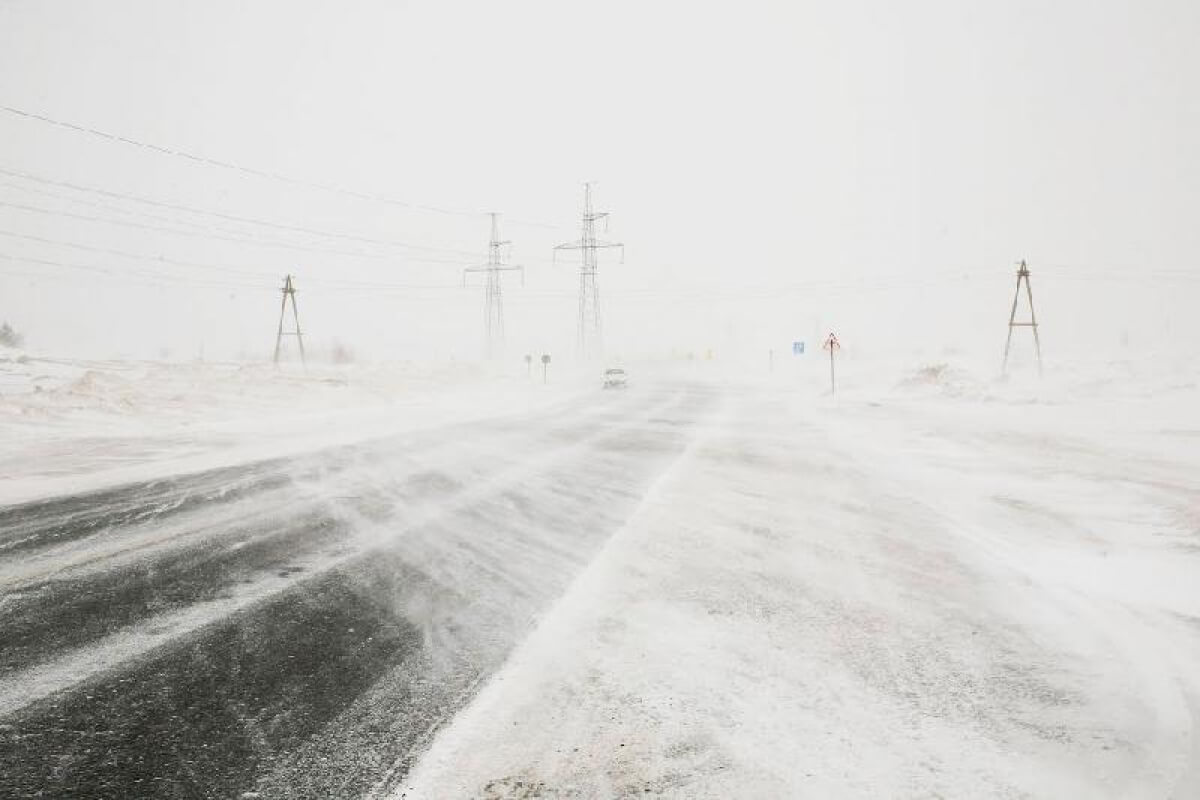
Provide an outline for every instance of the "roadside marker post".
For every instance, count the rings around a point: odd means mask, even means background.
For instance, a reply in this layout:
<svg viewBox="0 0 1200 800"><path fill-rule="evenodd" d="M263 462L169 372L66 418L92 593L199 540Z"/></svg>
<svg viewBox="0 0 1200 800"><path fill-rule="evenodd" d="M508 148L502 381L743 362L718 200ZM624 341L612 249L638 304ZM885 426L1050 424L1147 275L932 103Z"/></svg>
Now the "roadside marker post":
<svg viewBox="0 0 1200 800"><path fill-rule="evenodd" d="M527 353L524 357L524 360L527 366L527 378L531 378L532 362L532 355Z"/></svg>
<svg viewBox="0 0 1200 800"><path fill-rule="evenodd" d="M825 342L823 347L829 351L830 355L831 395L836 393L835 370L835 351L842 348L835 334L831 332Z"/></svg>
<svg viewBox="0 0 1200 800"><path fill-rule="evenodd" d="M548 365L551 360L550 354L544 354L541 356L541 360L543 368L543 384L547 383L547 375Z"/></svg>

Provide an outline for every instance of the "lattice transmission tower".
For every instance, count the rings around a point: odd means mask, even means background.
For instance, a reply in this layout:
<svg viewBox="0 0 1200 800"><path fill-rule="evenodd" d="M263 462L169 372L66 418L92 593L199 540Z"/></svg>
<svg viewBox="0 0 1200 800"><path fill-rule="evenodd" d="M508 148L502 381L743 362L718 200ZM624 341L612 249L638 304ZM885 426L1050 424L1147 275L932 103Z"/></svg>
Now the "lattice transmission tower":
<svg viewBox="0 0 1200 800"><path fill-rule="evenodd" d="M604 220L607 229L608 212L594 212L592 198L592 183L585 183L584 206L582 217L582 232L579 240L558 245L554 248L556 256L559 250L580 250L582 254L578 303L577 342L580 355L586 359L600 356L602 352L602 321L597 278L598 254L599 249L622 248L622 262L624 255L624 244L598 240L596 236L596 221Z"/></svg>
<svg viewBox="0 0 1200 800"><path fill-rule="evenodd" d="M485 326L486 350L489 358L496 357L502 353L504 341L504 322L501 273L508 271L521 271L522 286L524 282L523 266L517 265L509 265L504 260L504 248L511 247L511 241L502 241L499 234L498 213L491 213L491 236L488 253L488 262L483 265L464 268L463 283L465 288L468 273L485 273Z"/></svg>

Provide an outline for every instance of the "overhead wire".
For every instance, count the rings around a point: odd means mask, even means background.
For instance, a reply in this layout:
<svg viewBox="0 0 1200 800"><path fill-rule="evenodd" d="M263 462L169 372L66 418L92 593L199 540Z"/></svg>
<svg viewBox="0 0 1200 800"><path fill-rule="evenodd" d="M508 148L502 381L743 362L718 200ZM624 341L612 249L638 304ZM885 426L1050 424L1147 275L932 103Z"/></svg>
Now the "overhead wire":
<svg viewBox="0 0 1200 800"><path fill-rule="evenodd" d="M211 223L169 217L145 211L133 210L106 202L87 199L41 188L5 182L0 182L0 189L9 189L17 192L34 195L45 198L50 198L72 204L100 210L121 215L174 225L180 225L203 232L218 231L216 232L240 234L242 230L234 230L229 228L215 227Z"/></svg>
<svg viewBox="0 0 1200 800"><path fill-rule="evenodd" d="M255 246L279 248L302 252L386 261L395 264L401 260L398 256L296 244L282 241L257 239L218 233L187 230L125 220L117 220L21 203L16 203L0 200L0 206L37 214L70 218L85 221L196 238L202 238ZM404 257L403 261L409 263L447 264L461 266L462 260Z"/></svg>
<svg viewBox="0 0 1200 800"><path fill-rule="evenodd" d="M98 129L90 126L58 119L39 113L0 103L0 110L15 116L157 153L212 167L233 171L260 178L373 202L419 211L459 217L486 217L487 211L458 209L406 201L380 194L365 192L337 185L299 178L274 171L249 166L192 152L186 149L160 145ZM513 224L558 229L563 226L511 217L507 222Z"/></svg>
<svg viewBox="0 0 1200 800"><path fill-rule="evenodd" d="M182 267L202 269L256 277L274 277L274 273L269 273L247 268L170 258L162 255L151 255L104 247L98 247L67 240L39 236L0 229L0 235L49 245L63 247L101 254L156 263L163 263Z"/></svg>
<svg viewBox="0 0 1200 800"><path fill-rule="evenodd" d="M156 263L164 263L183 267L208 269L226 272L232 275L273 281L277 275L220 265L159 257L108 248L93 247L74 242L18 233L0 229L0 235L40 243L67 247L85 251ZM319 278L308 278L306 284L323 290L340 291L378 291L445 290L458 289L458 284L399 284L371 281L336 280L330 281ZM178 282L187 282L195 280L189 276L181 276L175 273L163 273L66 263L49 259L1 254L3 258L66 268L83 270L118 276L133 275ZM277 289L274 284L262 283L238 283L233 285Z"/></svg>
<svg viewBox="0 0 1200 800"><path fill-rule="evenodd" d="M41 271L36 272L3 268L0 272L0 279L23 279L35 284L45 281L78 281L78 276L71 274ZM115 279L117 285L127 286L131 285L140 286L151 286L162 288L162 283L156 280L145 278L135 275L110 276L109 280ZM188 287L204 289L217 288L227 291L234 287L201 285Z"/></svg>
<svg viewBox="0 0 1200 800"><path fill-rule="evenodd" d="M194 162L291 184L412 209L468 217L484 216L485 212L462 210L407 202L380 195L302 179L202 155L178 148L162 146L1 104L0 109L14 115ZM190 214L209 216L227 221L371 245L475 256L476 252L296 225L218 211L49 178L22 171L0 168L2 174L35 182ZM380 254L310 246L281 241L257 239L207 231L198 223L137 212L46 192L50 196L118 213L133 215L177 225L200 227L201 231L182 230L0 201L1 206L33 213L52 215L111 225L259 246L368 259L393 260ZM1148 276L1171 280L1198 280L1200 276L1188 270L1165 270L1116 269L1108 271L1075 265L1043 264L1041 269L1087 269L1086 274L1056 274L1055 278L1075 280L1142 280ZM235 272L232 268L160 257L156 258L115 250L58 241L61 245L132 258ZM365 283L347 283L329 288L349 289L396 290L451 287ZM915 285L908 280L878 286L846 285L847 290L887 290ZM407 258L410 263L462 264L461 260L422 258ZM741 294L746 298L775 296L781 289L763 289L762 294ZM738 295L723 290L716 296L731 300ZM52 243L47 239L25 235L28 240ZM507 218L506 222L520 224L539 224ZM62 263L34 259L36 263ZM808 289L822 287L818 284L808 284ZM678 291L671 291L669 296L680 297ZM639 296L656 296L643 291ZM535 262L550 260L522 259ZM838 287L823 285L827 290ZM563 226L544 225L556 229ZM32 191L27 187L12 187Z"/></svg>
<svg viewBox="0 0 1200 800"><path fill-rule="evenodd" d="M0 251L0 258L10 262L29 264L37 264L57 268L91 272L119 278L140 277L155 282L213 286L217 285L235 288L275 288L264 284L244 282L217 281L151 272L127 270L118 271L109 267L90 264L78 264L29 256L20 256Z"/></svg>
<svg viewBox="0 0 1200 800"><path fill-rule="evenodd" d="M143 212L137 212L27 187L17 187L11 184L0 184L0 187L8 187L36 193L109 211L142 217L171 225L189 225L200 230L186 230L154 224L118 220L22 203L17 203L0 200L0 206L38 214L60 216L93 222L196 238L204 238L254 246L280 248L296 251L383 261L390 263L450 265L460 267L467 265L466 257L477 258L479 254L475 251L445 249L445 252L463 253L463 257L441 258L422 255L400 254L390 255L380 253L301 244L275 239L265 239L219 229L215 231L190 221L182 221ZM337 235L341 238L355 238L361 241L394 246L407 246L399 242L386 240L371 240L350 235ZM331 233L297 227L293 229L320 235L335 236ZM552 260L535 258L522 259L531 263L551 264ZM0 169L0 173L9 174L12 172Z"/></svg>
<svg viewBox="0 0 1200 800"><path fill-rule="evenodd" d="M474 257L478 255L477 251L420 244L399 240L377 238L342 232L326 230L299 225L283 223L160 200L138 195L53 179L27 172L0 167L0 174L69 189L187 213L216 217L224 220L288 231L377 245L434 252L442 252Z"/></svg>

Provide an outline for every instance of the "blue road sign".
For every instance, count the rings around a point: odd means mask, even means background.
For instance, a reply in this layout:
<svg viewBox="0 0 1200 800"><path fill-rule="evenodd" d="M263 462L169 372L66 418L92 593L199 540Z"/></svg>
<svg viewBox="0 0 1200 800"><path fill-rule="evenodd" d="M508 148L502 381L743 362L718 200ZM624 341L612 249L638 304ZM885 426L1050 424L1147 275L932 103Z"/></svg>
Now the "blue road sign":
<svg viewBox="0 0 1200 800"><path fill-rule="evenodd" d="M792 347L792 351L794 355L803 355L805 351L805 341L794 341Z"/></svg>

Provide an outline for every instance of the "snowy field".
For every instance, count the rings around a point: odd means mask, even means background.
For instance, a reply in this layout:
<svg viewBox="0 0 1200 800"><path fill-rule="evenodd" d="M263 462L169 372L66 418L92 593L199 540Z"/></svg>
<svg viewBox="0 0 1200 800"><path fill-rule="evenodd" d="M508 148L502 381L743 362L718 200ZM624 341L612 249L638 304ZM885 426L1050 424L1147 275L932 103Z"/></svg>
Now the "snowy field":
<svg viewBox="0 0 1200 800"><path fill-rule="evenodd" d="M81 492L112 486L122 505L97 508L96 533L78 533L32 510L5 546L0 624L48 626L5 659L0 731L42 736L105 720L146 719L93 687L138 685L147 708L206 685L195 671L226 662L241 666L205 701L257 736L253 762L212 759L213 786L249 797L315 796L333 791L393 798L670 797L987 797L1190 798L1200 793L1200 386L1188 360L1100 363L1003 381L954 361L901 366L845 360L836 397L828 396L823 362L754 374L712 362L631 365L628 390L604 393L590 372L565 373L552 384L465 367L357 366L275 370L271 366L63 361L13 355L2 362L0 506L43 498L37 512L86 519ZM80 743L67 736L42 746L54 764L88 764ZM168 755L211 744L196 729L167 726ZM79 586L79 610L39 611L54 586ZM115 721L97 734L148 753L135 724ZM51 779L28 759L7 765L25 790ZM315 673L286 660L276 679L258 666L306 649ZM286 687L285 699L247 694L251 679ZM134 773L93 765L93 773L117 788ZM127 500L123 484L173 474L182 483L147 483ZM333 665L353 681L314 684ZM151 600L130 599L145 580L158 581ZM343 597L372 598L368 614Z"/></svg>
<svg viewBox="0 0 1200 800"><path fill-rule="evenodd" d="M453 422L528 411L557 402L594 383L556 369L551 383L542 386L540 373L528 378L523 369L502 377L470 364L423 367L407 364L345 366L251 363L91 361L33 356L0 347L0 484L0 504L283 455Z"/></svg>

